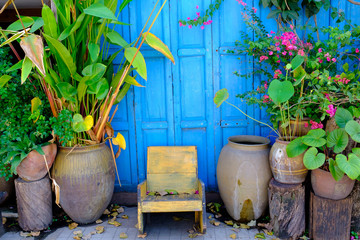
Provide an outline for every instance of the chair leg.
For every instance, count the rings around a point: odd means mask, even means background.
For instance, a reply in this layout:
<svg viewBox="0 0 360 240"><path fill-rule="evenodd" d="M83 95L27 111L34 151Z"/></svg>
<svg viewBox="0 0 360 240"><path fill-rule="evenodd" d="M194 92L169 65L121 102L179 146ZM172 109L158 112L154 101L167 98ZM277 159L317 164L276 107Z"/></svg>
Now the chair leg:
<svg viewBox="0 0 360 240"><path fill-rule="evenodd" d="M138 206L138 229L140 234L143 234L144 232L144 217L142 212L140 208Z"/></svg>
<svg viewBox="0 0 360 240"><path fill-rule="evenodd" d="M200 219L199 223L200 221L199 225L200 223L200 230L202 234L205 234L206 232L206 211L204 210L200 212L199 213L200 217L199 221Z"/></svg>
<svg viewBox="0 0 360 240"><path fill-rule="evenodd" d="M200 214L199 213L201 212L195 211L195 223L199 223L200 219Z"/></svg>

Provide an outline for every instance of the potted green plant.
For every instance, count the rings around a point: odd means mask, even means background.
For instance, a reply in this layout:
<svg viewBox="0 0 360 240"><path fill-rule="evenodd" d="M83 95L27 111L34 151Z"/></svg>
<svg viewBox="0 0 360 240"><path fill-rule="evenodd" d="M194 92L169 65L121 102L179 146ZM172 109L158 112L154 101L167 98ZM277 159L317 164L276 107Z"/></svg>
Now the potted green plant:
<svg viewBox="0 0 360 240"><path fill-rule="evenodd" d="M99 218L110 201L114 189L115 171L115 159L120 153L120 148L125 149L126 145L124 137L119 133L114 137L114 131L111 127L111 119L110 112L113 106L123 99L131 85L141 86L135 79L135 72L146 81L147 75L146 64L144 58L139 50L144 43L157 50L173 61L173 57L167 46L150 31L166 2L164 2L152 22L148 21L149 25L145 26L136 41L128 43L113 29L115 25L127 25L118 21L115 15L116 8L121 12L130 0L123 1L117 8L117 1L96 1L92 0L78 1L70 0L66 1L54 1L57 19L53 12L47 5L43 5L41 18L22 17L2 32L7 39L5 43L10 43L17 38L21 38L20 44L25 53L25 58L16 65L22 69L22 81L25 81L32 69L32 77L40 81L49 101L50 107L54 117L53 124L54 133L58 136L59 150L52 172L54 178L58 184L57 190L59 197L57 201L73 220L82 223L92 222ZM120 53L124 56L115 75L113 61ZM111 44L119 46L119 50L112 54L108 54L109 48ZM119 150L115 155L113 151L113 144L119 145ZM107 139L112 139L109 143L111 150L105 143Z"/></svg>
<svg viewBox="0 0 360 240"><path fill-rule="evenodd" d="M341 108L336 109L335 120L338 128L326 133L323 129L318 129L312 130L306 135L293 140L287 147L286 151L289 156L294 157L304 153L303 161L307 169L312 170L311 175L312 186L315 194L322 197L337 200L345 198L349 195L354 185L354 181L360 177L360 148L352 148L350 153L345 152L349 142L349 138L358 143L360 140L359 136L360 130L360 124L354 120L352 114L348 110Z"/></svg>

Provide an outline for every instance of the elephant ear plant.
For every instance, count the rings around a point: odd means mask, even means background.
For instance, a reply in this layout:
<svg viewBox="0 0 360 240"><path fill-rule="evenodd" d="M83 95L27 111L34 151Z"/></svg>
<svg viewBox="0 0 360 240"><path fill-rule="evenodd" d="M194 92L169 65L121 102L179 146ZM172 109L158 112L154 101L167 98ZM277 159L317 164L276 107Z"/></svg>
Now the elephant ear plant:
<svg viewBox="0 0 360 240"><path fill-rule="evenodd" d="M43 5L41 17L22 17L1 32L5 41L1 46L8 44L16 40L20 41L20 45L25 53L25 57L10 69L21 69L21 82L25 82L29 78L39 80L49 101L52 113L55 118L53 122L55 134L59 136L60 145L69 147L98 144L109 138L113 138L113 144L120 145L119 149L126 147L124 138L120 133L114 139L110 111L112 107L123 99L131 85L141 86L131 74L136 73L146 80L147 72L145 60L140 51L141 46L145 43L174 62L174 58L166 45L154 35L150 31L154 23L167 1L165 0L152 21L147 21L151 26L145 25L138 38L133 42L129 43L120 36L114 29L116 25L129 25L118 21L115 15L116 8L121 12L131 0L124 0L118 8L117 1L105 0L85 0L81 1L69 0L54 0L56 15L48 5ZM114 59L118 56L123 56L118 71L114 74ZM109 50L111 44L119 46L119 50L110 55ZM157 0L153 13L159 1Z"/></svg>
<svg viewBox="0 0 360 240"><path fill-rule="evenodd" d="M321 168L329 170L335 180L338 181L346 174L351 179L356 179L360 180L360 148L352 148L352 153L346 154L345 150L349 142L349 137L356 142L360 144L360 124L354 120L352 114L347 110L342 108L338 108L335 115L335 120L338 128L326 133L323 129L317 129L309 131L307 135L295 139L287 146L286 150L289 157L295 157L305 152L303 160L305 167L311 170Z"/></svg>

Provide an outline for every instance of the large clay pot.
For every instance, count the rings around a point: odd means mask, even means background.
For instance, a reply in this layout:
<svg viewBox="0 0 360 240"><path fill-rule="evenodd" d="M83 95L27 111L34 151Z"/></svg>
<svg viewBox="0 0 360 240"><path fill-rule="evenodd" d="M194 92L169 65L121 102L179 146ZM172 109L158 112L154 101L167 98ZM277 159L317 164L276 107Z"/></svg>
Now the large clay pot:
<svg viewBox="0 0 360 240"><path fill-rule="evenodd" d="M229 214L233 219L247 222L251 220L258 219L264 212L268 206L267 187L272 176L270 171L268 159L269 153L269 139L263 137L253 136L243 136L239 135L228 138L228 144L222 148L217 167L217 177L218 185L221 197Z"/></svg>
<svg viewBox="0 0 360 240"><path fill-rule="evenodd" d="M276 181L286 184L295 184L304 182L308 172L306 168L303 163L303 159L304 153L296 157L292 158L288 158L286 151L286 146L291 142L287 141L284 141L278 138L272 147L270 153L270 164L271 170Z"/></svg>
<svg viewBox="0 0 360 240"><path fill-rule="evenodd" d="M45 160L43 155L34 150L30 152L26 158L22 160L20 164L16 169L17 173L23 180L28 181L36 181L41 179L47 174L51 167L55 159L55 157L57 153L57 148L56 144L51 144L46 146L42 147L43 152L44 151L46 159L47 164L46 166Z"/></svg>
<svg viewBox="0 0 360 240"><path fill-rule="evenodd" d="M334 200L338 200L346 198L351 192L355 184L355 180L351 180L346 174L338 182L334 179L330 172L325 171L321 169L316 169L311 171L311 182L314 193L318 196Z"/></svg>
<svg viewBox="0 0 360 240"><path fill-rule="evenodd" d="M311 119L307 118L303 118L302 120L297 120L299 121L294 120L290 120L290 126L287 130L287 131L291 130L292 136L296 136L298 137L306 135L311 129L311 127L308 123L308 121ZM281 135L285 135L282 133L284 133L282 128L279 128ZM306 128L305 125L308 124L308 126Z"/></svg>
<svg viewBox="0 0 360 240"><path fill-rule="evenodd" d="M0 203L0 207L3 204L10 203L11 199L15 199L15 190L14 181L14 177L11 177L7 182L4 177L1 177L0 180L0 192L7 192L7 196L6 197L2 203Z"/></svg>
<svg viewBox="0 0 360 240"><path fill-rule="evenodd" d="M52 175L60 187L60 204L63 209L75 222L84 224L96 221L102 214L110 202L114 190L115 174L115 169L111 151L104 143L83 147L68 148L66 147L60 147L52 171Z"/></svg>

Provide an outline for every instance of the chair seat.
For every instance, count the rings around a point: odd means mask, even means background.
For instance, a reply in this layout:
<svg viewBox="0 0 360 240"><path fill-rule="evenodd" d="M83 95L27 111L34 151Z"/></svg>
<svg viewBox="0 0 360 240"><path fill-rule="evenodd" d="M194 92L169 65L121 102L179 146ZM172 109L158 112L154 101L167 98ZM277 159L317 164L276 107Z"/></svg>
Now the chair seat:
<svg viewBox="0 0 360 240"><path fill-rule="evenodd" d="M177 195L153 196L148 195L142 199L142 204L141 202L143 212L177 212L198 211L202 211L202 197L198 194L181 194Z"/></svg>

